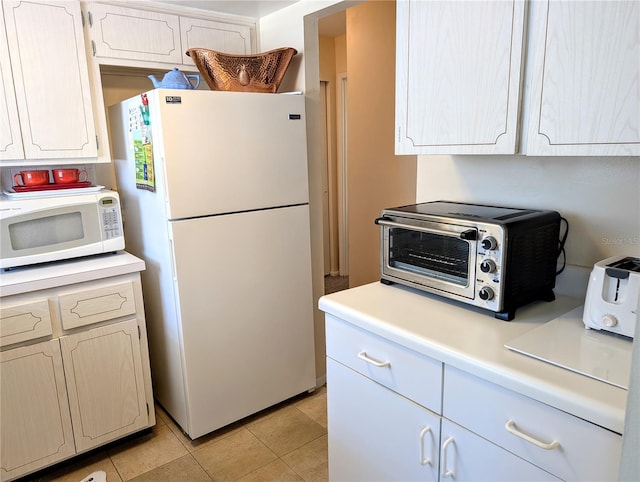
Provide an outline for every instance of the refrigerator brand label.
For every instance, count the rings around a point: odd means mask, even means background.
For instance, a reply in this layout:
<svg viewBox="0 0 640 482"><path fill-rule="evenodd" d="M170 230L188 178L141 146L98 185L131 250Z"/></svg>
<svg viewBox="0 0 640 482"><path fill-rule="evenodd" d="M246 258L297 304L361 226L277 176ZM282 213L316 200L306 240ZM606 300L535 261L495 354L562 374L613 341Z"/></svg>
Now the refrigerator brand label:
<svg viewBox="0 0 640 482"><path fill-rule="evenodd" d="M292 120L299 120L301 119L301 115L299 114L289 114L289 119Z"/></svg>
<svg viewBox="0 0 640 482"><path fill-rule="evenodd" d="M169 104L181 104L181 96L165 96L165 102Z"/></svg>

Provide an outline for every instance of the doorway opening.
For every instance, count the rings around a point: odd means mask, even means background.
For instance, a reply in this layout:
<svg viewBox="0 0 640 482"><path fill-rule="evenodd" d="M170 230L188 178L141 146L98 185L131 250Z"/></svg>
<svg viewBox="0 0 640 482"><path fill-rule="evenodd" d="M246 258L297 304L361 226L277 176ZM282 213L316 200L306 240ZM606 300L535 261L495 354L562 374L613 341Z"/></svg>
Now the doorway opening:
<svg viewBox="0 0 640 482"><path fill-rule="evenodd" d="M321 157L323 208L323 242L325 293L335 292L348 287L349 264L348 257L347 154L347 83L346 60L346 9L318 19L319 69L320 76L319 97L319 120L321 133L320 146L322 153Z"/></svg>

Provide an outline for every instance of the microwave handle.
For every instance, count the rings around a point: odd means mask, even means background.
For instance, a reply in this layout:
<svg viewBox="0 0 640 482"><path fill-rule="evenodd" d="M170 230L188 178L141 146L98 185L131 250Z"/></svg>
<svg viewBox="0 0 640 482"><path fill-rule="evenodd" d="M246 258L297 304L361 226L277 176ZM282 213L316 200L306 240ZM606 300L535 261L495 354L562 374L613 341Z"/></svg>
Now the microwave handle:
<svg viewBox="0 0 640 482"><path fill-rule="evenodd" d="M375 224L378 225L418 231L437 234L447 236L452 236L455 234L450 231L445 231L432 228L428 228L400 223L393 221L389 218L383 216L375 220ZM474 229L469 229L457 234L461 239L469 241L476 240L477 238L477 231Z"/></svg>

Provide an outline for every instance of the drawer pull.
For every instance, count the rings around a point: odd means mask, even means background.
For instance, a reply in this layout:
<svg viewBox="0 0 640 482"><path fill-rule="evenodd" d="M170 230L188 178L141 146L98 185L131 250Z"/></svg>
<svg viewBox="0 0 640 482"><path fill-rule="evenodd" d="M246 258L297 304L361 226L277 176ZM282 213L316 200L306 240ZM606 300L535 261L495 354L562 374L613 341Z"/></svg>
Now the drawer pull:
<svg viewBox="0 0 640 482"><path fill-rule="evenodd" d="M515 426L515 422L511 419L505 423L505 429L509 432L524 440L533 444L543 449L547 450L551 450L556 448L561 444L557 441L553 441L548 443L542 442L518 430Z"/></svg>
<svg viewBox="0 0 640 482"><path fill-rule="evenodd" d="M362 359L368 363L373 365L377 367L389 367L391 362L387 361L382 362L369 357L366 353L365 351L360 351L362 352L358 353L358 358Z"/></svg>
<svg viewBox="0 0 640 482"><path fill-rule="evenodd" d="M425 454L425 436L432 431L430 426L425 426L420 433L420 458L421 458L420 462L423 466L427 465L431 465L431 457L425 457L424 452ZM433 443L432 446L433 448Z"/></svg>
<svg viewBox="0 0 640 482"><path fill-rule="evenodd" d="M448 437L442 445L442 458L441 462L442 466L442 472L441 474L443 478L455 477L454 471L447 468L447 449L450 444L454 441L454 437Z"/></svg>

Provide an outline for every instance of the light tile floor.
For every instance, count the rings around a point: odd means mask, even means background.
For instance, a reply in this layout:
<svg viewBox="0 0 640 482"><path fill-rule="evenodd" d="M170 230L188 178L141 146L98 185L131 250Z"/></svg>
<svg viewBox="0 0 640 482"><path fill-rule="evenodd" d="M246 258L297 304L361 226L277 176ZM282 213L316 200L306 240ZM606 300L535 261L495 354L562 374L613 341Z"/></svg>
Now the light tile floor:
<svg viewBox="0 0 640 482"><path fill-rule="evenodd" d="M190 440L160 406L156 406L156 424L153 429L98 450L25 478L21 481L46 481L79 482L94 471L102 470L107 473L107 482L161 482L236 481L249 482L294 481L323 482L328 481L326 386L310 394L303 394L196 440Z"/></svg>

